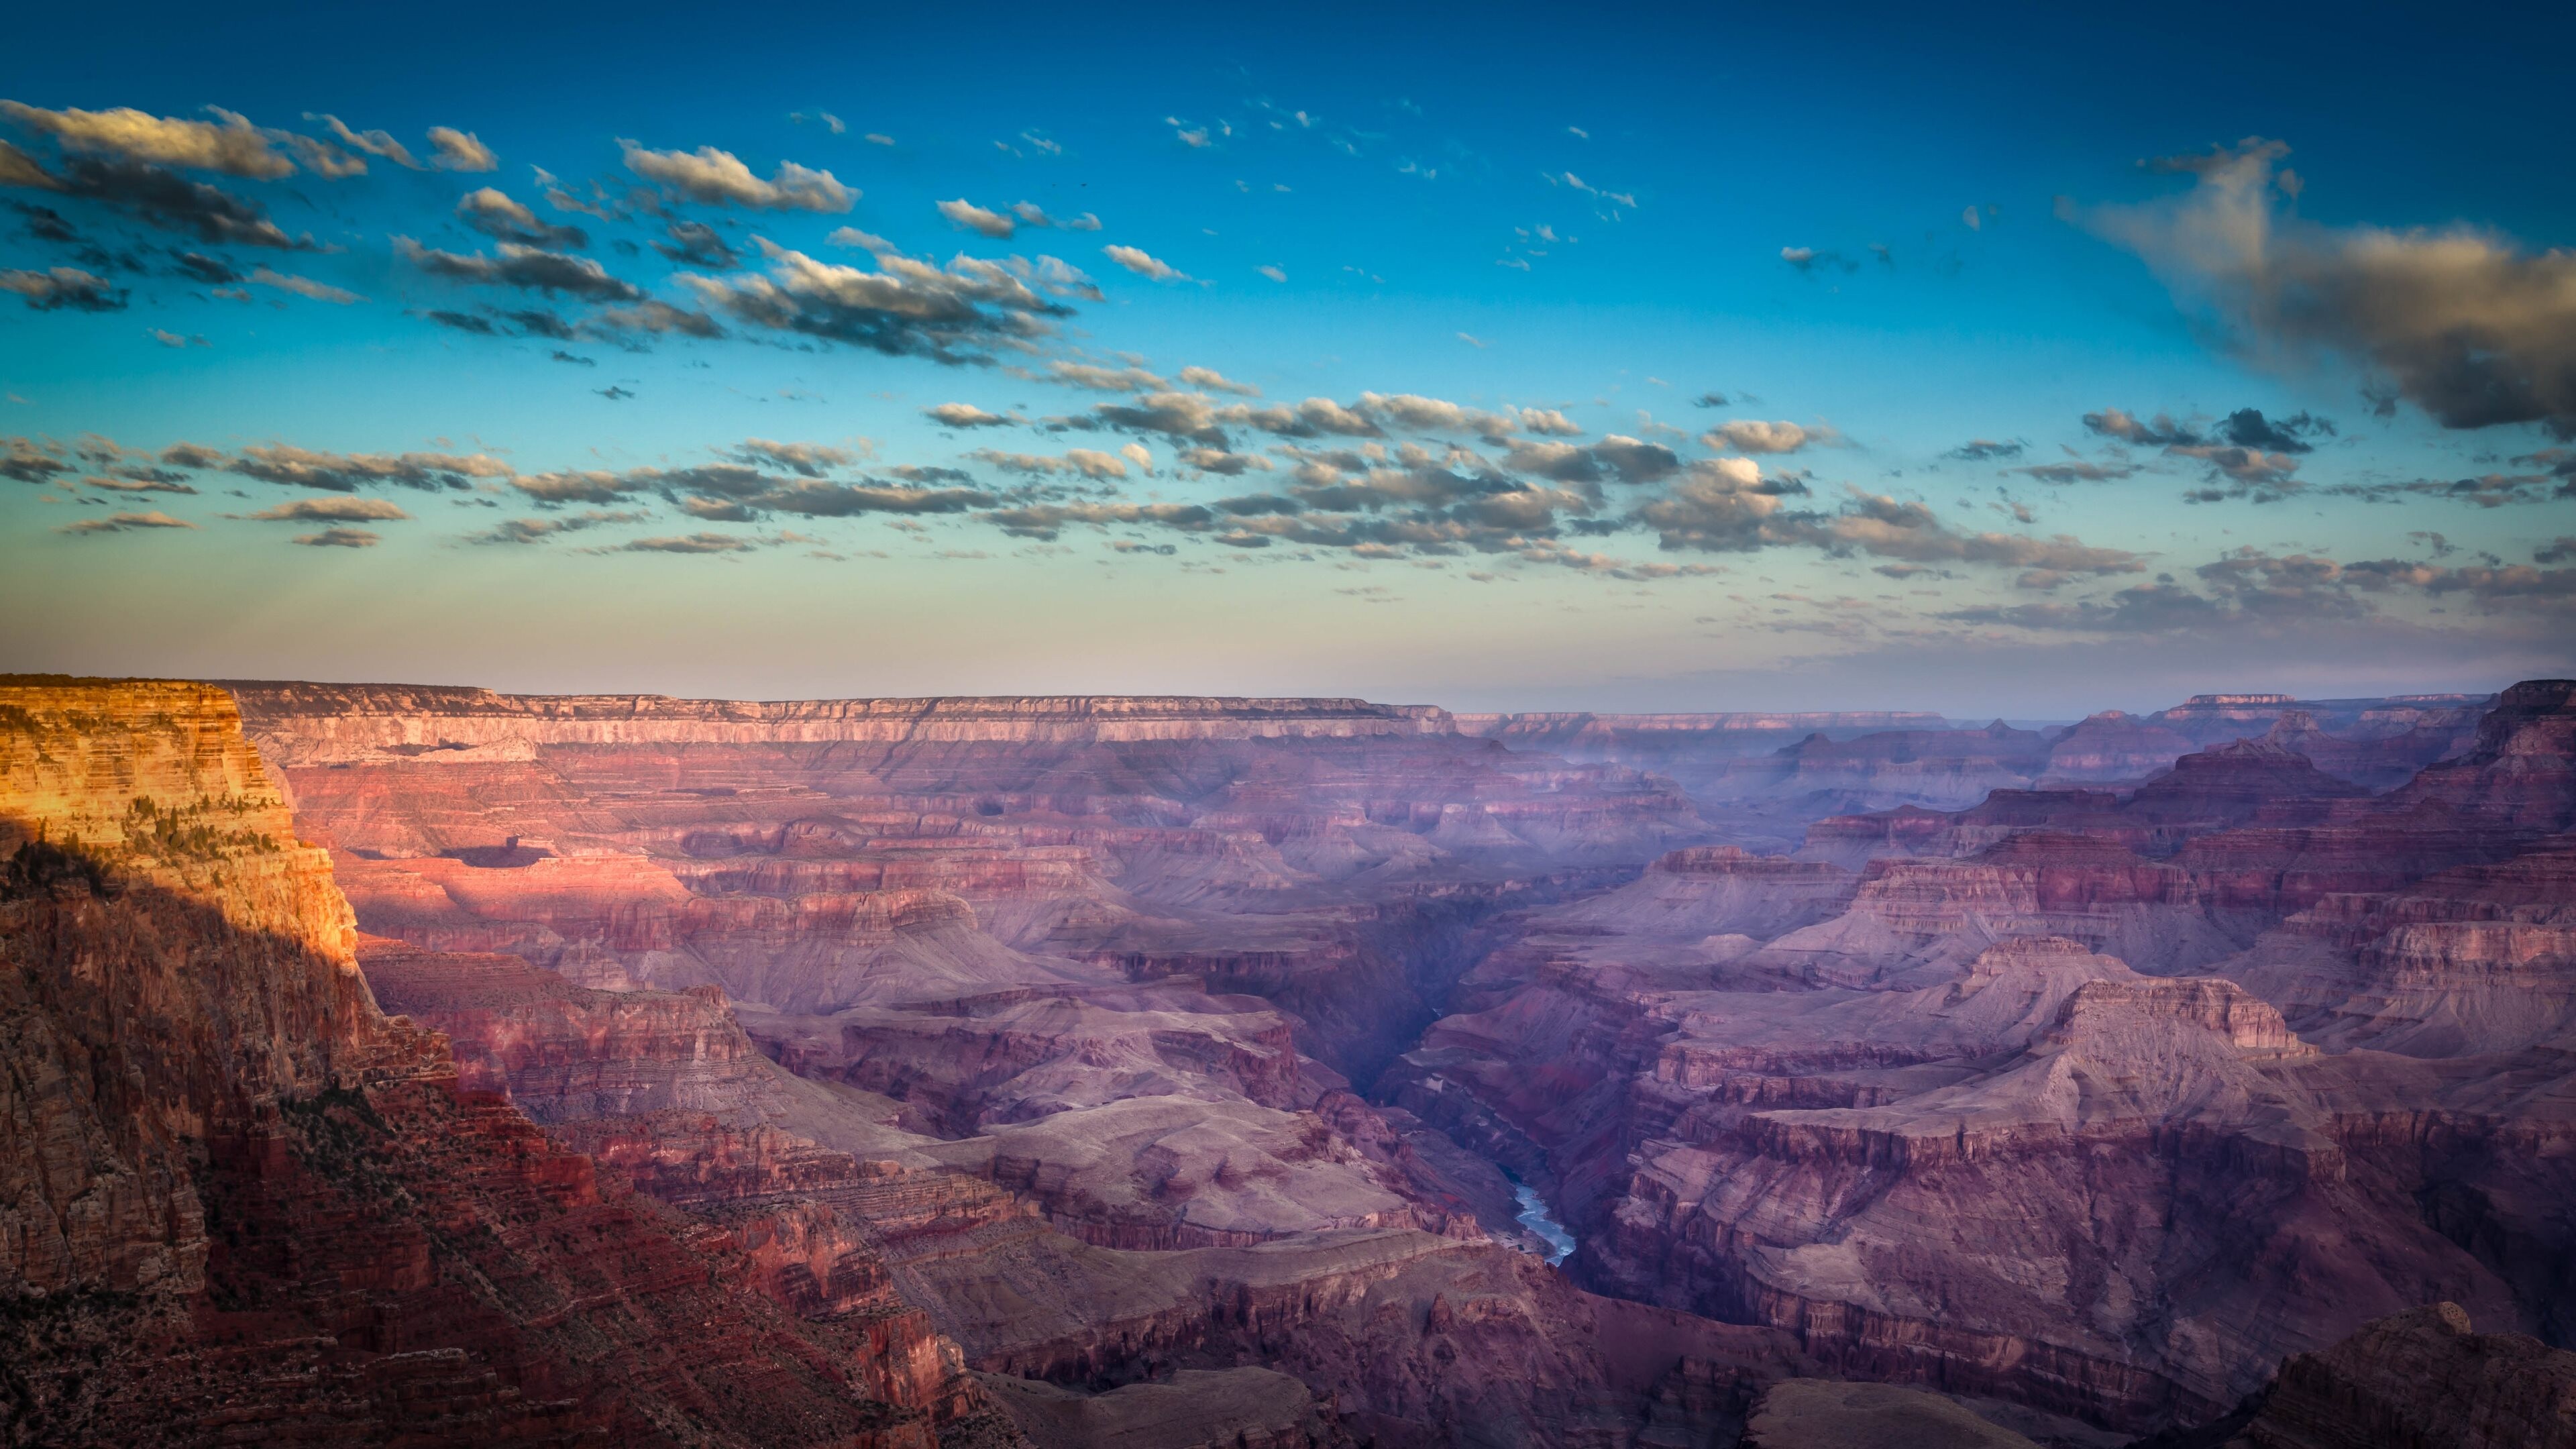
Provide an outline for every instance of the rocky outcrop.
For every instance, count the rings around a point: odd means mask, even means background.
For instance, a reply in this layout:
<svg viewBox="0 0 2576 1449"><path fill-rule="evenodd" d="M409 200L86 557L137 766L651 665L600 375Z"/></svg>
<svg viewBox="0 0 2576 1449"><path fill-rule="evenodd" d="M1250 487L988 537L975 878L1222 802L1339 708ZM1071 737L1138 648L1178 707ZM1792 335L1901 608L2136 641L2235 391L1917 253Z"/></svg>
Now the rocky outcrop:
<svg viewBox="0 0 2576 1449"><path fill-rule="evenodd" d="M2437 1303L2375 1322L2328 1349L2295 1356L2283 1365L2278 1379L2244 1410L2208 1430L2156 1440L2158 1449L2335 1449L2350 1445L2386 1446L2390 1449L2563 1449L2576 1444L2576 1353L2553 1349L2521 1334L2477 1334L2467 1311L2452 1303Z"/></svg>
<svg viewBox="0 0 2576 1449"><path fill-rule="evenodd" d="M596 1174L499 1097L462 1088L440 1037L378 1013L357 967L350 919L319 850L296 844L281 798L240 735L229 695L196 685L52 682L0 686L0 817L6 817L0 984L0 1204L6 1434L14 1441L193 1444L294 1438L320 1442L930 1445L943 1414L964 1438L977 1432L963 1402L929 1412L869 1391L890 1381L865 1332L847 1321L807 1320L724 1281L737 1253Z"/></svg>

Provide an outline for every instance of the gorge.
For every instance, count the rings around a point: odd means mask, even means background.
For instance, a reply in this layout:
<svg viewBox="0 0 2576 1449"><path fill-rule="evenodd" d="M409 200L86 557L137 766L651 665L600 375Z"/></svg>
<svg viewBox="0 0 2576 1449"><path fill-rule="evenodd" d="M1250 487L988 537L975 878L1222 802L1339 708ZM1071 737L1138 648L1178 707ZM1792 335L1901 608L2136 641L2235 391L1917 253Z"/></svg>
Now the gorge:
<svg viewBox="0 0 2576 1449"><path fill-rule="evenodd" d="M2353 1423L2394 1442L2576 1445L2576 683L2529 680L2493 695L2314 701L2238 695L2036 729L1907 715L1472 715L1346 700L1090 697L749 703L422 687L16 679L0 685L0 847L7 859L0 1231L10 1442L475 1441L736 1444L2328 1444ZM2472 1343L2480 1381L2415 1371Z"/></svg>

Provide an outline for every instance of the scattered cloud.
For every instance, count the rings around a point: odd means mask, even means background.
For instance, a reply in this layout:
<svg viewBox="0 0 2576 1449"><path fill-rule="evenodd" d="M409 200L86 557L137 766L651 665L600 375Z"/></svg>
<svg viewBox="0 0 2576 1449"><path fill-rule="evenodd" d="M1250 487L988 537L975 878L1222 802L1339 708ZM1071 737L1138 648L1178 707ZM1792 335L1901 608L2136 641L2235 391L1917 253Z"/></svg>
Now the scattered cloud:
<svg viewBox="0 0 2576 1449"><path fill-rule="evenodd" d="M298 499L242 516L255 521L329 522L335 523L408 520L412 516L391 500L382 498L347 496L343 497Z"/></svg>
<svg viewBox="0 0 2576 1449"><path fill-rule="evenodd" d="M834 213L850 211L861 193L838 182L830 171L811 169L783 160L769 180L761 180L737 156L712 146L702 146L695 152L649 150L630 140L619 140L627 169L680 197L708 205Z"/></svg>
<svg viewBox="0 0 2576 1449"><path fill-rule="evenodd" d="M491 172L498 169L498 157L473 134L443 126L432 126L426 133L432 147L431 166L439 170L467 173Z"/></svg>
<svg viewBox="0 0 2576 1449"><path fill-rule="evenodd" d="M363 300L358 294L305 277L278 273L266 267L259 267L246 279L251 283L287 292L313 300L339 305L347 305Z"/></svg>
<svg viewBox="0 0 2576 1449"><path fill-rule="evenodd" d="M995 349L1025 350L1071 309L1042 295L1005 264L958 256L945 268L903 255L878 239L858 234L871 248L875 271L828 263L766 241L760 243L770 271L718 279L683 273L678 280L707 306L754 326L952 364L989 361Z"/></svg>
<svg viewBox="0 0 2576 1449"><path fill-rule="evenodd" d="M1189 277L1166 263L1137 248L1114 244L1104 247L1104 252L1113 262L1133 273L1157 281L1187 281Z"/></svg>
<svg viewBox="0 0 2576 1449"><path fill-rule="evenodd" d="M579 227L546 223L527 207L496 188L484 187L464 195L456 206L456 215L469 227L494 239L545 248L584 247L589 243L586 233Z"/></svg>
<svg viewBox="0 0 2576 1449"><path fill-rule="evenodd" d="M27 270L0 270L0 291L19 294L29 308L42 311L65 310L96 312L121 310L127 306L128 290L111 287L106 280L80 268L60 266L43 271Z"/></svg>
<svg viewBox="0 0 2576 1449"><path fill-rule="evenodd" d="M58 527L57 532L78 535L160 529L195 529L198 525L171 516L158 510L143 512L119 512L106 517L87 519Z"/></svg>

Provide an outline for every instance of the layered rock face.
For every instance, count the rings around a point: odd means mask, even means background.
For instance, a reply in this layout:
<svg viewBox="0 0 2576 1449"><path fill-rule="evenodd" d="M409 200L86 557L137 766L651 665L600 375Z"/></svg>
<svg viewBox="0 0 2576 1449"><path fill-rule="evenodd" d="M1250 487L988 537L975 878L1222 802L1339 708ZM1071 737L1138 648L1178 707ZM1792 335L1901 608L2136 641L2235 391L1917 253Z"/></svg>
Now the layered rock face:
<svg viewBox="0 0 2576 1449"><path fill-rule="evenodd" d="M2328 1349L2292 1358L2257 1400L2218 1426L2157 1441L2174 1449L2337 1449L2350 1444L2410 1449L2561 1449L2576 1444L2576 1355L2519 1334L2477 1333L2466 1309L2442 1302L2375 1322Z"/></svg>
<svg viewBox="0 0 2576 1449"><path fill-rule="evenodd" d="M2441 1299L2556 1342L2570 1341L2576 1147L2568 984L2569 837L2570 687L2542 681L2506 692L2454 755L2379 797L2270 736L2187 755L2141 787L1999 792L1967 811L1901 810L1819 824L1803 861L1685 851L1619 891L1531 915L1524 935L1464 977L1456 1006L1379 1084L1380 1093L1546 1185L1582 1245L1569 1267L1590 1286L1729 1319L1776 1323L1837 1371L2010 1397L2134 1430L2211 1418L2263 1383L2283 1354L2321 1350L2372 1317ZM1808 892L1751 894L1737 880L1755 871Z"/></svg>
<svg viewBox="0 0 2576 1449"><path fill-rule="evenodd" d="M236 686L247 721L356 904L357 956L386 1005L450 1035L469 1083L506 1093L565 1151L673 1213L725 1289L864 1338L858 1392L922 1423L973 1422L970 1369L1038 1443L1546 1443L1927 1442L2084 1444L2220 1415L2291 1354L2323 1350L2367 1319L2443 1298L2558 1342L2576 1292L2576 1095L2568 1091L2568 690L2539 683L2498 700L2332 701L2221 697L2049 731L1907 718L1469 717L1352 702L1069 699L748 704L331 686ZM1534 1188L1581 1244L1560 1274L1515 1219ZM1810 1391L1818 1372L1935 1389Z"/></svg>
<svg viewBox="0 0 2576 1449"><path fill-rule="evenodd" d="M765 1243L711 1234L600 1178L499 1097L462 1088L440 1037L379 1013L359 972L351 915L319 849L298 844L280 793L240 733L230 696L200 685L44 681L0 684L0 1147L0 1433L10 1441L181 1444L301 1442L921 1445L980 1433L972 1384L926 1408L892 1401L906 1377L850 1315L805 1317L745 1285L762 1275Z"/></svg>

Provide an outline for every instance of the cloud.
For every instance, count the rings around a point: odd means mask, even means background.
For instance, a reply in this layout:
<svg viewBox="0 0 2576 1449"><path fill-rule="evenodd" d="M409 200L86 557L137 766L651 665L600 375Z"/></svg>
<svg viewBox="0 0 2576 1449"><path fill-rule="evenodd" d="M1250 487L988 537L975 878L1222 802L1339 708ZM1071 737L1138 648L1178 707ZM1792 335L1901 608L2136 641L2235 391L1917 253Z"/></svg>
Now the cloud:
<svg viewBox="0 0 2576 1449"><path fill-rule="evenodd" d="M1842 253L1806 247L1782 247L1779 253L1781 260L1802 274L1811 274L1820 269L1833 269L1848 273L1857 269L1858 263Z"/></svg>
<svg viewBox="0 0 2576 1449"><path fill-rule="evenodd" d="M754 437L746 440L733 451L733 455L748 464L780 467L807 477L821 477L831 470L850 467L864 460L867 451L808 442L782 442Z"/></svg>
<svg viewBox="0 0 2576 1449"><path fill-rule="evenodd" d="M369 548L381 543L381 536L371 530L343 527L333 527L314 533L298 535L291 540L294 544L311 547Z"/></svg>
<svg viewBox="0 0 2576 1449"><path fill-rule="evenodd" d="M2258 409L2239 409L2208 432L2160 413L2148 421L2116 407L2082 415L2087 430L2126 443L2159 448L2168 456L2203 463L2224 486L2191 494L2196 502L2228 497L2251 497L2259 501L2273 501L2304 486L2294 475L2301 455L2313 451L2313 438L2335 434L2335 424L2305 412L2273 422ZM2023 470L2051 482L2073 481L2072 465L2048 465L2051 471ZM2098 477L2127 476L2134 468L2123 471L2099 470Z"/></svg>
<svg viewBox="0 0 2576 1449"><path fill-rule="evenodd" d="M708 145L694 152L648 150L629 140L620 140L627 169L695 202L721 206L737 204L756 209L799 210L833 213L850 211L861 193L838 182L831 172L782 161L771 179L764 182L733 154Z"/></svg>
<svg viewBox="0 0 2576 1449"><path fill-rule="evenodd" d="M700 555L736 553L755 549L760 546L757 542L731 535L701 532L684 536L668 536L637 539L616 546L609 551L636 552L651 552Z"/></svg>
<svg viewBox="0 0 2576 1449"><path fill-rule="evenodd" d="M432 126L426 133L433 151L430 165L439 170L468 173L490 172L498 168L497 156L473 134L442 126Z"/></svg>
<svg viewBox="0 0 2576 1449"><path fill-rule="evenodd" d="M2175 422L2167 415L2159 413L2152 421L2145 421L2119 408L2106 408L2099 412L2083 414L2083 425L2094 433L2142 446L2161 447L2198 445L2206 441L2197 430Z"/></svg>
<svg viewBox="0 0 2576 1449"><path fill-rule="evenodd" d="M2140 471L2137 465L2123 462L2107 464L2078 459L2052 463L2031 465L2005 470L2010 473L2026 475L2045 483L2062 485L2078 482L2100 482L2124 479Z"/></svg>
<svg viewBox="0 0 2576 1449"><path fill-rule="evenodd" d="M247 280L252 283L288 292L314 300L340 305L347 305L363 300L358 294L308 278L278 273L266 267L255 269Z"/></svg>
<svg viewBox="0 0 2576 1449"><path fill-rule="evenodd" d="M78 465L65 459L61 445L48 441L41 442L22 436L0 437L0 476L31 484L49 485L57 476L77 470Z"/></svg>
<svg viewBox="0 0 2576 1449"><path fill-rule="evenodd" d="M843 120L831 112L817 108L811 111L799 111L790 113L789 120L800 124L811 122L822 124L831 135L846 134L847 127Z"/></svg>
<svg viewBox="0 0 2576 1449"><path fill-rule="evenodd" d="M1120 458L1098 450L1073 448L1062 457L1009 453L986 449L970 454L974 459L1007 471L1036 475L1072 472L1096 481L1123 479L1128 475L1127 463Z"/></svg>
<svg viewBox="0 0 2576 1449"><path fill-rule="evenodd" d="M408 520L411 516L391 500L382 498L337 497L322 499L298 499L242 516L255 521L333 522L358 522Z"/></svg>
<svg viewBox="0 0 2576 1449"><path fill-rule="evenodd" d="M1014 235L1017 228L1013 218L978 206L961 198L936 202L936 208L953 226L974 231L989 238L1005 239Z"/></svg>
<svg viewBox="0 0 2576 1449"><path fill-rule="evenodd" d="M1257 273L1274 282L1283 283L1288 279L1284 270L1278 266L1266 264L1256 267Z"/></svg>
<svg viewBox="0 0 2576 1449"><path fill-rule="evenodd" d="M214 122L154 116L128 107L93 112L75 109L52 111L0 99L0 113L27 129L53 135L65 149L135 162L207 170L253 179L274 180L294 173L295 163L272 149L271 136L240 115L209 106Z"/></svg>
<svg viewBox="0 0 2576 1449"><path fill-rule="evenodd" d="M924 414L944 426L963 429L1015 425L1018 419L991 413L973 405L961 402L948 402L924 409Z"/></svg>
<svg viewBox="0 0 2576 1449"><path fill-rule="evenodd" d="M53 188L121 209L154 226L193 235L206 242L296 250L314 250L310 237L291 238L273 223L260 205L208 184L190 181L158 166L140 162L82 156L69 158L60 177L47 177Z"/></svg>
<svg viewBox="0 0 2576 1449"><path fill-rule="evenodd" d="M2004 461L2020 457L2025 450L2025 444L2018 441L1997 441L1979 438L1972 440L1948 451L1944 456L1961 461L1981 462L1988 461Z"/></svg>
<svg viewBox="0 0 2576 1449"><path fill-rule="evenodd" d="M1065 360L1055 360L1047 365L1046 380L1095 391L1122 392L1165 389L1169 385L1165 379L1140 367L1113 368Z"/></svg>
<svg viewBox="0 0 2576 1449"><path fill-rule="evenodd" d="M1785 421L1737 420L1718 425L1702 435L1702 442L1714 450L1730 450L1750 454L1782 454L1794 452L1812 444L1829 444L1839 440L1833 429L1823 427L1811 428Z"/></svg>
<svg viewBox="0 0 2576 1449"><path fill-rule="evenodd" d="M609 274L598 261L511 242L497 242L494 257L468 256L424 247L407 236L394 238L394 252L428 275L471 284L508 286L554 294L559 292L594 302L637 302L645 297L641 289Z"/></svg>
<svg viewBox="0 0 2576 1449"><path fill-rule="evenodd" d="M127 289L111 288L105 280L80 268L61 266L42 271L26 270L0 270L0 291L20 294L29 308L42 311L67 310L98 312L121 310L127 306Z"/></svg>
<svg viewBox="0 0 2576 1449"><path fill-rule="evenodd" d="M306 112L303 119L323 122L336 139L352 149L392 161L403 167L416 170L422 166L405 147L388 133L378 128L356 133L335 115Z"/></svg>
<svg viewBox="0 0 2576 1449"><path fill-rule="evenodd" d="M737 265L740 259L737 253L712 227L700 222L680 220L670 223L666 230L667 242L657 241L652 244L655 250L668 259L677 263L715 270L729 269Z"/></svg>
<svg viewBox="0 0 2576 1449"><path fill-rule="evenodd" d="M752 325L870 348L891 355L917 355L950 364L988 361L995 348L1021 349L1052 330L1052 318L1071 315L1071 309L1041 295L1005 265L959 255L944 269L885 248L873 251L874 271L836 265L762 241L770 272L717 279L682 273L678 280L709 306Z"/></svg>
<svg viewBox="0 0 2576 1449"><path fill-rule="evenodd" d="M1104 246L1104 252L1113 262L1135 274L1157 281L1180 281L1191 280L1187 275L1139 249L1121 245Z"/></svg>
<svg viewBox="0 0 2576 1449"><path fill-rule="evenodd" d="M1193 531L1205 529L1215 518L1207 507L1193 504L1073 503L1036 505L1000 510L984 516L1009 535L1041 540L1054 540L1063 528L1073 525L1150 524Z"/></svg>
<svg viewBox="0 0 2576 1449"><path fill-rule="evenodd" d="M1186 366L1179 372L1179 380L1185 385L1205 390L1254 397L1260 396L1260 388L1231 380L1213 369L1197 366Z"/></svg>
<svg viewBox="0 0 2576 1449"><path fill-rule="evenodd" d="M456 214L468 227L498 240L549 248L586 246L589 240L582 228L543 222L531 209L496 188L484 187L464 195L456 206Z"/></svg>
<svg viewBox="0 0 2576 1449"><path fill-rule="evenodd" d="M2529 252L2499 235L2461 225L2443 230L2330 227L2301 220L2286 205L2300 183L2279 164L2288 146L2251 137L2237 146L2149 163L2149 170L2193 177L2191 192L2140 206L2079 208L2061 201L2060 214L2142 258L2183 304L2217 317L2237 347L2259 361L2284 366L2319 350L2348 357L2447 427L2466 429L2521 422L2541 422L2563 437L2576 435L2576 251Z"/></svg>
<svg viewBox="0 0 2576 1449"><path fill-rule="evenodd" d="M562 515L546 519L523 518L507 520L489 530L467 536L466 542L479 545L533 544L562 533L582 530L606 524L637 522L645 517L644 513L632 511L607 511L594 509L575 515Z"/></svg>
<svg viewBox="0 0 2576 1449"><path fill-rule="evenodd" d="M1052 217L1034 202L1022 201L1013 206L1012 215L1020 224L1042 228L1058 227L1072 231L1099 231L1102 225L1096 215L1088 212L1072 217Z"/></svg>
<svg viewBox="0 0 2576 1449"><path fill-rule="evenodd" d="M120 512L106 517L88 519L58 527L57 532L76 535L156 529L195 529L197 525L156 510L147 512Z"/></svg>
<svg viewBox="0 0 2576 1449"><path fill-rule="evenodd" d="M1587 484L1609 481L1635 485L1658 482L1682 471L1682 460L1668 447L1612 433L1593 445L1581 446L1552 442L1521 442L1512 447L1502 460L1503 468L1560 482Z"/></svg>
<svg viewBox="0 0 2576 1449"><path fill-rule="evenodd" d="M463 455L416 453L397 455L340 453L284 444L245 447L229 459L209 448L183 443L164 450L161 460L179 466L219 470L260 481L346 494L368 486L389 485L436 491L469 489L479 480L505 480L514 477L510 465L484 454Z"/></svg>

